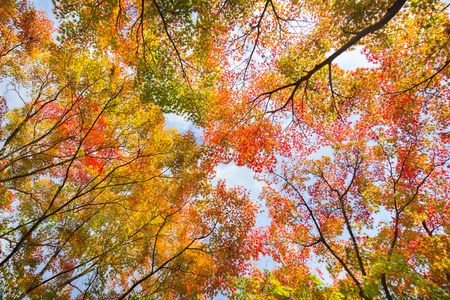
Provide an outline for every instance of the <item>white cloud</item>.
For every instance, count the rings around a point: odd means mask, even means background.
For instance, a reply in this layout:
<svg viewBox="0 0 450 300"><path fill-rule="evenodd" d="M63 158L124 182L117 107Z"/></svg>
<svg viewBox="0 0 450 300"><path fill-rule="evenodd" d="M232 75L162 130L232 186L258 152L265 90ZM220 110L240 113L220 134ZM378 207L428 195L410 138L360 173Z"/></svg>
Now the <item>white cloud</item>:
<svg viewBox="0 0 450 300"><path fill-rule="evenodd" d="M187 120L182 116L177 115L172 113L167 113L166 115L165 113L166 121L166 128L174 128L178 130L179 132L183 133L189 130L193 132L196 138L197 142L201 143L201 139L200 138L202 131L201 129L195 126L192 122Z"/></svg>
<svg viewBox="0 0 450 300"><path fill-rule="evenodd" d="M166 120L166 127L169 128L176 128L178 131L183 132L187 131L192 124L183 117L172 113L167 113L169 114L165 114Z"/></svg>
<svg viewBox="0 0 450 300"><path fill-rule="evenodd" d="M377 66L367 60L364 54L362 54L362 46L355 46L356 49L351 51L347 51L342 54L335 59L334 62L338 64L340 68L342 68L346 70L354 70L358 68L372 68Z"/></svg>
<svg viewBox="0 0 450 300"><path fill-rule="evenodd" d="M259 196L264 185L263 183L259 181L254 178L255 173L247 167L243 166L238 166L232 162L228 164L220 164L215 168L216 176L213 181L214 184L218 182L218 180L225 180L227 187L240 186L246 188L249 192L251 197L257 204L261 205L261 209L262 211L258 214L256 222L256 226L264 226L268 225L270 221L268 216L267 209L263 201L259 200Z"/></svg>

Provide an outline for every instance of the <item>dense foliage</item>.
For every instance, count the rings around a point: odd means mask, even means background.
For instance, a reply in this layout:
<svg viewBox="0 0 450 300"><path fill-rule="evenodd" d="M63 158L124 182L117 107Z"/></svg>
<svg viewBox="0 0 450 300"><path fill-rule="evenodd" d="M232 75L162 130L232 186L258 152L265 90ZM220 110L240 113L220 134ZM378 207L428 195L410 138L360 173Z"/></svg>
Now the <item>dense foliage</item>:
<svg viewBox="0 0 450 300"><path fill-rule="evenodd" d="M450 128L450 46L450 21L446 4L438 0L355 1L351 0L317 1L235 0L215 1L53 0L56 25L25 0L7 0L0 2L0 81L9 92L0 97L0 295L5 299L208 299L221 293L233 299L450 299ZM217 164L230 162L251 168L265 187L260 196L269 210L270 226L254 228L258 207L243 187L230 188L222 181L212 184ZM200 144L192 132L179 132L165 127L166 112L182 115L204 130ZM357 49L373 66L348 71L334 62L340 54ZM260 270L251 263L263 254L272 257L277 264L272 270ZM20 99L24 104L8 108L7 100Z"/></svg>

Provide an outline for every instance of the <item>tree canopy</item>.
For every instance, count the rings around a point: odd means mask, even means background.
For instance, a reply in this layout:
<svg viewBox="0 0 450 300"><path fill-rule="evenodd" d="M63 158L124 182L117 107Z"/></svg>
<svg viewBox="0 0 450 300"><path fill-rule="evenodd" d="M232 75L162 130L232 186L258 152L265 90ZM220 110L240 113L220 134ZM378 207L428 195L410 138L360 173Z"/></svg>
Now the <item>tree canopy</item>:
<svg viewBox="0 0 450 300"><path fill-rule="evenodd" d="M53 0L53 11L58 23L53 25L46 14L25 0L7 0L0 2L0 79L7 92L0 97L0 299L212 299L220 293L232 299L450 299L450 81L450 22L447 3L437 0L358 1L354 0L227 0L217 1ZM245 187L231 187L215 178L217 165L228 163L249 167L264 187L260 197L269 211L269 226L254 227L259 208ZM201 137L166 126L165 112L179 114L203 130ZM349 70L335 61L342 53L357 51L372 65ZM262 255L272 257L276 264L272 270L260 270L255 264ZM22 105L8 108L10 97L21 99Z"/></svg>

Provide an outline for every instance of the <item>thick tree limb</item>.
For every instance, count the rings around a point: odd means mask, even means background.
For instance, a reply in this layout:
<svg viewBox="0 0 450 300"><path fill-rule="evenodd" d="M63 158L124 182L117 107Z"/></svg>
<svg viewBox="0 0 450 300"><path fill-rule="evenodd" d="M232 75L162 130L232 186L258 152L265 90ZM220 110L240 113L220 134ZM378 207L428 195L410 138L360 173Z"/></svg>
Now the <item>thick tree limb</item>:
<svg viewBox="0 0 450 300"><path fill-rule="evenodd" d="M382 28L399 12L406 2L406 0L397 0L387 11L386 13L379 21L372 25L357 33L345 44L326 59L316 66L305 75L296 81L290 84L285 85L268 92L263 93L258 96L253 100L255 101L261 98L269 97L273 94L281 90L289 88L294 88L286 102L282 106L278 108L268 112L269 113L274 113L283 110L292 102L299 87L302 83L306 82L316 73L324 67L330 64L340 55L350 48L358 43L362 39L366 36L377 31Z"/></svg>

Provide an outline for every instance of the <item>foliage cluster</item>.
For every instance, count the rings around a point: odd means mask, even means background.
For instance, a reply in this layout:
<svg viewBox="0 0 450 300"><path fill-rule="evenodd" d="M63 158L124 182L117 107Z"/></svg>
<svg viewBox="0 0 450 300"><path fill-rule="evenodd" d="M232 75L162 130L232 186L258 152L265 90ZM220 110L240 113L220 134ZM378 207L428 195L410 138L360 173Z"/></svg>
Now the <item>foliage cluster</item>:
<svg viewBox="0 0 450 300"><path fill-rule="evenodd" d="M6 299L210 299L220 292L234 299L450 299L450 81L450 21L446 4L438 0L364 0L224 0L137 1L133 0L53 0L54 13L59 23L56 30L47 16L25 0L5 0L0 2L0 81L10 91L0 98L0 295ZM231 163L251 168L265 187L260 196L268 208L270 225L254 228L258 207L243 187L227 187L225 182L212 183L218 163ZM203 130L200 144L192 132L179 132L164 125L166 112L181 114ZM340 54L359 48L372 66L348 71L334 62ZM251 264L261 255L270 255L278 264L273 270L260 270ZM24 105L8 108L7 102L14 94ZM325 284L319 265L324 265L330 278Z"/></svg>

